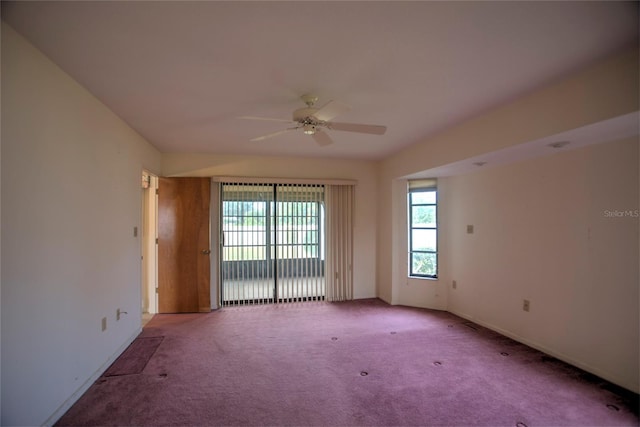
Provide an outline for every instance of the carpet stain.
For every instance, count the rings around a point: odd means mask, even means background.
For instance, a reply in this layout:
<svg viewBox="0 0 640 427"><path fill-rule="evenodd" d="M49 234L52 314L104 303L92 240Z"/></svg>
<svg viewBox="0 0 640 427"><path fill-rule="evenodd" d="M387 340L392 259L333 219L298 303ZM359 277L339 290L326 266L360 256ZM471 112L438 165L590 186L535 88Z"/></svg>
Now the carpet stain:
<svg viewBox="0 0 640 427"><path fill-rule="evenodd" d="M164 338L163 335L159 337L136 338L131 344L106 371L102 376L105 377L141 374L142 372Z"/></svg>

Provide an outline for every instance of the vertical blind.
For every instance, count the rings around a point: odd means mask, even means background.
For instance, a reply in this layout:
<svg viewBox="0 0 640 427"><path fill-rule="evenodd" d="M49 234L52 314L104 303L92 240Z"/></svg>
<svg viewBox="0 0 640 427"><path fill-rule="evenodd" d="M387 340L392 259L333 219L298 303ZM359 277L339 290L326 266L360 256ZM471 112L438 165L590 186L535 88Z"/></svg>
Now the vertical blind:
<svg viewBox="0 0 640 427"><path fill-rule="evenodd" d="M354 196L353 186L337 185L329 185L325 190L325 202L327 214L327 245L326 278L327 287L326 294L327 301L341 301L353 299L353 230Z"/></svg>

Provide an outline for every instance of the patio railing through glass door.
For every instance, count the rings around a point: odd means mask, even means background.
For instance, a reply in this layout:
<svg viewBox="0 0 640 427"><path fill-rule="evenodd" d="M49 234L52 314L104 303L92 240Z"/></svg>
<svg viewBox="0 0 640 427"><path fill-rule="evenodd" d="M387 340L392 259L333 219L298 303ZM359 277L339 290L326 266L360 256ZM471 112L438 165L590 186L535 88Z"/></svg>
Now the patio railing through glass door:
<svg viewBox="0 0 640 427"><path fill-rule="evenodd" d="M261 184L244 184L222 183L221 188L221 233L222 237L221 264L221 301L223 306L316 300L324 299L325 293L324 268L324 187L319 185Z"/></svg>

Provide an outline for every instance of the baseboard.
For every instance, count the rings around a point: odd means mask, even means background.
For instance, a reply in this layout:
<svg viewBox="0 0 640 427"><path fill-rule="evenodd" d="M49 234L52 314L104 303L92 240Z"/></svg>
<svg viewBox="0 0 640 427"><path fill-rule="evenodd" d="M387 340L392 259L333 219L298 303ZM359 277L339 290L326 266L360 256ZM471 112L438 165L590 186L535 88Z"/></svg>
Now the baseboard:
<svg viewBox="0 0 640 427"><path fill-rule="evenodd" d="M90 387L111 365L126 349L138 336L142 331L142 327L139 327L134 334L127 339L118 349L118 350L107 359L94 374L89 377L62 405L43 423L43 426L51 426L65 414Z"/></svg>
<svg viewBox="0 0 640 427"><path fill-rule="evenodd" d="M381 300L382 301L383 301L389 305L392 305L391 301L389 301L386 299L380 296L377 296L377 298Z"/></svg>
<svg viewBox="0 0 640 427"><path fill-rule="evenodd" d="M581 369L635 393L639 393L638 384L629 384L626 380L617 378L609 373L608 373L561 353L547 347L489 323L481 321L463 313L452 310L448 310L448 312L482 326L509 338L554 357L573 366L577 367Z"/></svg>

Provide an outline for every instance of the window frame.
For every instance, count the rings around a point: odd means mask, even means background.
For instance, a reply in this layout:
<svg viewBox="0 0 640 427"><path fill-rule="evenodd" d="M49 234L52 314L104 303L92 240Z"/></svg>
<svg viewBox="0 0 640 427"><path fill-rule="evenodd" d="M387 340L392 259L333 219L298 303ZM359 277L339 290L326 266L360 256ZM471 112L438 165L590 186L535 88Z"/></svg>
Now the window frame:
<svg viewBox="0 0 640 427"><path fill-rule="evenodd" d="M439 220L438 197L438 192L436 180L409 181L408 185L407 196L408 224L408 274L409 278L437 280L439 271ZM414 230L434 230L436 235L435 242L435 250L417 250L413 248L413 238ZM435 209L435 224L432 226L414 226L413 221L413 207L423 207L432 205ZM423 274L413 271L414 265L414 254L435 254L435 274ZM434 192L434 203L414 203L413 198L413 194L427 192Z"/></svg>

